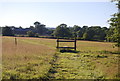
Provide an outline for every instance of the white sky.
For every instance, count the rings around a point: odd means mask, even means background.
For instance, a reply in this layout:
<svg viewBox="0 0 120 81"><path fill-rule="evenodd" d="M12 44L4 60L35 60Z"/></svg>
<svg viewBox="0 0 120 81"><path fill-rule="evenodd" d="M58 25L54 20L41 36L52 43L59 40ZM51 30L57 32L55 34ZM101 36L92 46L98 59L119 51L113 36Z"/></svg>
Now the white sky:
<svg viewBox="0 0 120 81"><path fill-rule="evenodd" d="M112 0L1 0L1 2L110 2Z"/></svg>
<svg viewBox="0 0 120 81"><path fill-rule="evenodd" d="M32 24L36 21L42 22L41 23L46 25L46 27L55 27L59 25L60 24L64 23L68 25L69 26L77 25L82 26L86 25L89 26L98 26L98 25L103 27L104 26L109 26L107 22L108 19L112 17L109 15L111 15L118 11L115 4L110 2L105 2L110 0L83 0L86 1L90 1L88 2L76 2L79 1L84 1L82 0L68 0L63 0L68 2L54 2L55 1L53 0L48 0L50 1L54 1L52 2L41 2L41 0L8 0L2 0L0 4L1 4L0 7L1 13L0 18L0 26L6 26L4 25L12 26L16 26L29 27L30 25L34 25ZM97 1L104 1L102 2L95 2ZM49 1L47 0L42 0L43 1ZM59 1L64 1L62 0L56 0ZM75 2L70 2L71 1L77 1ZM16 2L17 1L19 2ZM32 2L33 1L35 2Z"/></svg>

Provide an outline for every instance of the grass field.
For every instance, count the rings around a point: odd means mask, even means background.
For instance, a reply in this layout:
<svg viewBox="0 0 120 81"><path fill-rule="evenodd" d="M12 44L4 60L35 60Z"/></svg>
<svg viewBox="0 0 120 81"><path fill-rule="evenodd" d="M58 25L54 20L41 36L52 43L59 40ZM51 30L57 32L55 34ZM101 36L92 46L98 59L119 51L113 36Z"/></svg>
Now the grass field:
<svg viewBox="0 0 120 81"><path fill-rule="evenodd" d="M102 42L84 41L77 41L77 51L80 51L77 53L70 53L66 52L64 53L60 53L56 48L56 39L33 38L17 37L17 44L16 46L14 37L3 37L2 40L2 64L3 70L2 75L3 79L114 79L118 78L118 61L119 53L117 53L117 47L113 47L113 43ZM71 46L73 44L71 43L62 43L61 45L67 46Z"/></svg>

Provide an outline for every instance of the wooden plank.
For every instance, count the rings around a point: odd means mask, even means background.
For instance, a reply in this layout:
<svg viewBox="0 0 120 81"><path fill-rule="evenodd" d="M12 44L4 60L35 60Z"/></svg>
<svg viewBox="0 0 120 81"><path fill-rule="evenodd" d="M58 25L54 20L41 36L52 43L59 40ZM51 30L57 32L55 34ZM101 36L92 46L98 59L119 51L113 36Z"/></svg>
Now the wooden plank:
<svg viewBox="0 0 120 81"><path fill-rule="evenodd" d="M64 48L75 49L75 47L56 47L59 48Z"/></svg>
<svg viewBox="0 0 120 81"><path fill-rule="evenodd" d="M75 42L75 40L57 40L57 42Z"/></svg>

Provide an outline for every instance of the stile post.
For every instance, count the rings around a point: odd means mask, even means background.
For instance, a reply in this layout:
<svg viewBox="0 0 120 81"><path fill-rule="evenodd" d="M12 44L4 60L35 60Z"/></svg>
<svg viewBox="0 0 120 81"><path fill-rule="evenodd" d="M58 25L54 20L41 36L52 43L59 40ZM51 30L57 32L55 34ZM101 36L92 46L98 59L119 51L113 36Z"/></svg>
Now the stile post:
<svg viewBox="0 0 120 81"><path fill-rule="evenodd" d="M59 46L59 39L57 39L57 49Z"/></svg>
<svg viewBox="0 0 120 81"><path fill-rule="evenodd" d="M76 38L75 36L75 41L74 46L76 51Z"/></svg>

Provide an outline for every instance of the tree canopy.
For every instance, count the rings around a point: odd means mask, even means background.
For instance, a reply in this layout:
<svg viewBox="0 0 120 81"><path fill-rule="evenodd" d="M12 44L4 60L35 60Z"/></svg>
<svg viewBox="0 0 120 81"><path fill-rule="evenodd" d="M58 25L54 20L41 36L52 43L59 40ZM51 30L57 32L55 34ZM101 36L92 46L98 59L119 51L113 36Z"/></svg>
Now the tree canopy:
<svg viewBox="0 0 120 81"><path fill-rule="evenodd" d="M7 26L3 28L2 31L3 36L14 36L14 31L11 31L13 30L9 27Z"/></svg>
<svg viewBox="0 0 120 81"><path fill-rule="evenodd" d="M116 4L118 8L118 12L116 12L116 13L111 16L113 16L109 21L110 27L109 32L107 38L109 40L117 42L116 46L120 47L120 1L118 0L111 0L113 1L117 1L117 4Z"/></svg>
<svg viewBox="0 0 120 81"><path fill-rule="evenodd" d="M57 26L56 30L54 32L54 36L57 37L71 37L72 35L72 34L66 24L59 24L61 25Z"/></svg>

